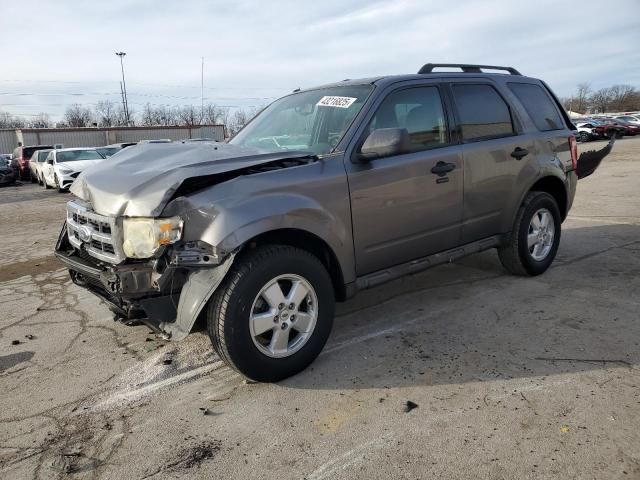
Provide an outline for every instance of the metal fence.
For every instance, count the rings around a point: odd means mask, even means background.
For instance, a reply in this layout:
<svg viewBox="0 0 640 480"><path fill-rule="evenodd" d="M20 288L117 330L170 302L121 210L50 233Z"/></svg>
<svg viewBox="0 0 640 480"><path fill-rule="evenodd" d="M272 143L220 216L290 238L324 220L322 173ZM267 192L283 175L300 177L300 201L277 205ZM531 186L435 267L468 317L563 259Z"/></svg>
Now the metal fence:
<svg viewBox="0 0 640 480"><path fill-rule="evenodd" d="M87 147L102 146L115 143L130 142L136 142L141 140L162 139L180 140L194 138L209 138L219 141L224 141L224 125L202 125L191 127L124 127L102 128L52 129L20 129L0 130L0 153L11 153L19 143L23 145L54 145L59 144L65 147Z"/></svg>

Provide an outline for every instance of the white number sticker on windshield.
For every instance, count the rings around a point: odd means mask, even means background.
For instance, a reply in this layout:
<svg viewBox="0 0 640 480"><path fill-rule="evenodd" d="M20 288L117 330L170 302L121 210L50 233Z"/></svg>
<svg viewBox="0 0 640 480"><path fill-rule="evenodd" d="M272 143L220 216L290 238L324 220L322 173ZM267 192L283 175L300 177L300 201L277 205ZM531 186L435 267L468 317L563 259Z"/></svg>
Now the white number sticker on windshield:
<svg viewBox="0 0 640 480"><path fill-rule="evenodd" d="M317 106L322 106L342 108L348 108L358 99L353 97L331 96L324 96L318 101Z"/></svg>

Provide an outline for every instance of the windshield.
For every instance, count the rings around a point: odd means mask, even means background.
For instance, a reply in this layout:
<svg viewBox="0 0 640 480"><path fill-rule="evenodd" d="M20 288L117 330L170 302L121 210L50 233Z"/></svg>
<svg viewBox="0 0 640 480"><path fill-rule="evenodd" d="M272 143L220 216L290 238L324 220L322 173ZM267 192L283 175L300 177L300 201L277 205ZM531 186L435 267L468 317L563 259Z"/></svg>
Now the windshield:
<svg viewBox="0 0 640 480"><path fill-rule="evenodd" d="M317 155L330 153L334 149L361 108L372 89L371 85L357 85L354 86L333 87L298 93L279 99L266 108L228 143L237 145L255 147L268 151L298 150L309 151Z"/></svg>
<svg viewBox="0 0 640 480"><path fill-rule="evenodd" d="M75 150L73 151L61 151L57 152L56 156L56 160L58 163L63 162L77 161L84 160L100 160L104 158L97 151L93 150Z"/></svg>
<svg viewBox="0 0 640 480"><path fill-rule="evenodd" d="M116 147L110 147L108 148L98 148L97 151L102 155L106 157L112 156L120 150L120 148Z"/></svg>
<svg viewBox="0 0 640 480"><path fill-rule="evenodd" d="M35 151L36 160L41 163L44 162L48 154L51 150L40 150L36 152Z"/></svg>

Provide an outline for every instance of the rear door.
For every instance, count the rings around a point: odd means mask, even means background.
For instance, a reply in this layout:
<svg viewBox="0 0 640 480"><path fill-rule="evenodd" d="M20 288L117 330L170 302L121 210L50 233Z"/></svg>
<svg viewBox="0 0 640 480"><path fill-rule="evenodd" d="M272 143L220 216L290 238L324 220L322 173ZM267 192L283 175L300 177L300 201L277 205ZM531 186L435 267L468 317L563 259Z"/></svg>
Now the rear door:
<svg viewBox="0 0 640 480"><path fill-rule="evenodd" d="M410 138L410 147L407 153L374 159L362 164L345 161L351 197L353 233L357 275L363 275L456 246L460 241L460 227L462 216L463 184L461 147L451 141L446 104L441 84L433 82L394 87L374 107L359 137L359 146L372 130L382 128L407 128ZM449 166L450 172L439 175L431 171L439 163Z"/></svg>
<svg viewBox="0 0 640 480"><path fill-rule="evenodd" d="M517 116L496 85L488 81L474 80L451 83L451 88L458 131L461 136L463 144L464 178L464 210L462 226L462 242L467 243L507 231L510 227L511 206L519 202L519 193L525 180L530 178L523 174L535 157L534 136L524 132Z"/></svg>

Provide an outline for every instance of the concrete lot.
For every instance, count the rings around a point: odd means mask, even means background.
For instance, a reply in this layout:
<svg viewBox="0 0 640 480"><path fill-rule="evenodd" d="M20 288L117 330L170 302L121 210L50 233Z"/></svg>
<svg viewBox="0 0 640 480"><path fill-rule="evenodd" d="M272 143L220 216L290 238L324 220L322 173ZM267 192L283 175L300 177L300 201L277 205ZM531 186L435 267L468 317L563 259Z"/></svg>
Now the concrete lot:
<svg viewBox="0 0 640 480"><path fill-rule="evenodd" d="M565 224L557 262L543 277L517 278L505 274L493 250L379 287L339 306L335 329L323 354L306 372L279 384L248 384L214 357L206 334L200 331L179 344L161 341L144 326L127 326L113 321L108 309L93 296L72 285L51 254L69 196L27 185L0 189L0 303L0 479L97 478L254 478L473 479L576 478L593 479L640 478L640 138L621 140L596 174L580 183L574 208ZM418 406L406 413L406 401ZM592 142L587 149L603 146Z"/></svg>

